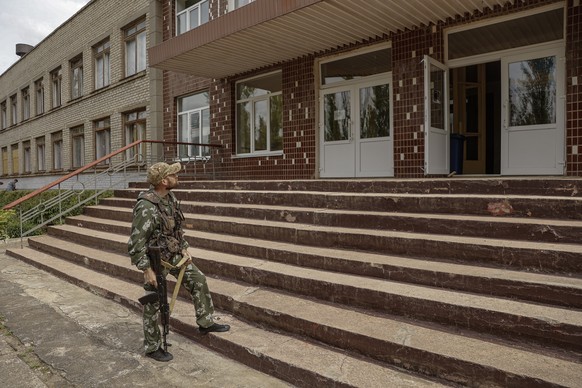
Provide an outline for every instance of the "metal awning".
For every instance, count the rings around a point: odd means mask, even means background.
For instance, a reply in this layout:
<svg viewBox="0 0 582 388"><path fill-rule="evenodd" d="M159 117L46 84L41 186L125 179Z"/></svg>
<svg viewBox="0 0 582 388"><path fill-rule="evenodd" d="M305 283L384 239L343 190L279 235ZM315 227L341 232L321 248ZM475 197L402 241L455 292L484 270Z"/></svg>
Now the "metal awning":
<svg viewBox="0 0 582 388"><path fill-rule="evenodd" d="M305 56L385 36L391 33L445 20L452 17L511 3L515 0L441 0L437 1L415 0L275 0L256 0L250 4L221 16L199 27L177 36L149 49L150 66L161 69L210 78L221 78L269 66Z"/></svg>

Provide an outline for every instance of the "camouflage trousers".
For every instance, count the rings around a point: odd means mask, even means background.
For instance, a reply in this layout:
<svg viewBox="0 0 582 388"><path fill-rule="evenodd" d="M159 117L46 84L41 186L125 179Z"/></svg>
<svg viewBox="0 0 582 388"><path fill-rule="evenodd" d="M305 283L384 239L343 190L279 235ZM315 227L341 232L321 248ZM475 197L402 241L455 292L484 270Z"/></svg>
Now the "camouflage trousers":
<svg viewBox="0 0 582 388"><path fill-rule="evenodd" d="M214 308L209 289L207 284L205 275L193 264L189 264L186 268L182 281L182 286L189 291L194 305L197 324L202 327L207 327L213 324L212 314L214 313ZM143 309L144 348L146 353L152 352L158 349L161 345L161 333L158 324L160 319L159 302L146 304ZM177 278L179 274L179 269L173 269L170 271L165 270L164 275L170 274ZM144 289L149 292L155 291L155 287L149 284L145 284ZM174 262L180 262L180 256L176 256Z"/></svg>

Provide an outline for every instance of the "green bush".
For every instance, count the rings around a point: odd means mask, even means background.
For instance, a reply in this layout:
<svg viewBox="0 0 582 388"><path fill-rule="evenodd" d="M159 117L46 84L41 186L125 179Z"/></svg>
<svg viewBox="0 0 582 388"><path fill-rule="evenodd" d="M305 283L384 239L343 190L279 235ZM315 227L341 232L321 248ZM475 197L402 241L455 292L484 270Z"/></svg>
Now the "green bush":
<svg viewBox="0 0 582 388"><path fill-rule="evenodd" d="M0 192L0 238L4 239L9 238L20 237L20 212L25 212L41 203L45 203L59 194L58 190L49 190L38 195L24 202L17 207L9 210L1 210L4 206L30 193L32 191L20 190L15 191L4 191ZM26 231L40 224L43 220L47 220L59 214L59 206L44 210L45 211L34 219L30 220L23 225L23 230ZM70 197L62 202L62 209L68 209L73 206L94 195L95 191L89 190L85 190L76 195ZM63 218L66 216L78 215L83 212L83 205L66 214ZM99 195L98 199L110 197L113 195L113 191L107 191ZM32 233L36 235L44 233L44 229L42 228ZM58 224L63 219L56 219L52 224ZM84 205L90 205L95 204L94 199Z"/></svg>

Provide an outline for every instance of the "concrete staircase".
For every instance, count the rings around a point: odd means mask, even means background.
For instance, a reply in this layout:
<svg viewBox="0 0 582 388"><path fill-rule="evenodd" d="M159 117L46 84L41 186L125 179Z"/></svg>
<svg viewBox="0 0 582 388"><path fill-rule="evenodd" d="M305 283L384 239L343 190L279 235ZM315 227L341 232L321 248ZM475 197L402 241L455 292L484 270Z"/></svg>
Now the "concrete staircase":
<svg viewBox="0 0 582 388"><path fill-rule="evenodd" d="M221 353L298 386L418 387L425 386L580 387L582 380L582 232L582 179L463 179L424 180L203 181L183 182L176 192L186 217L184 224L196 265L206 274L220 320L233 325L230 333L198 335L192 305L182 292L172 316L172 329ZM68 217L65 225L50 227L47 235L29 239L29 247L7 253L63 277L80 286L141 311L136 299L142 295L142 273L130 265L126 249L135 198L146 186L137 184L75 217Z"/></svg>

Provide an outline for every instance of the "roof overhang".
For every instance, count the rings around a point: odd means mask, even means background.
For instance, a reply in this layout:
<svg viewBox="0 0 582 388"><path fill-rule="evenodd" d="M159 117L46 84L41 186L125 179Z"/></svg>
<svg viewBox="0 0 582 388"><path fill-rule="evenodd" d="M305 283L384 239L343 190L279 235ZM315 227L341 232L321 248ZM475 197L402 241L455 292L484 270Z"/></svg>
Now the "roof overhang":
<svg viewBox="0 0 582 388"><path fill-rule="evenodd" d="M441 0L437 1L415 0L305 0L288 1L256 0L250 4L221 16L199 27L177 36L149 49L150 66L161 69L210 78L221 78L285 62L296 58L387 36L391 33L437 22L452 17L510 3L515 0Z"/></svg>

